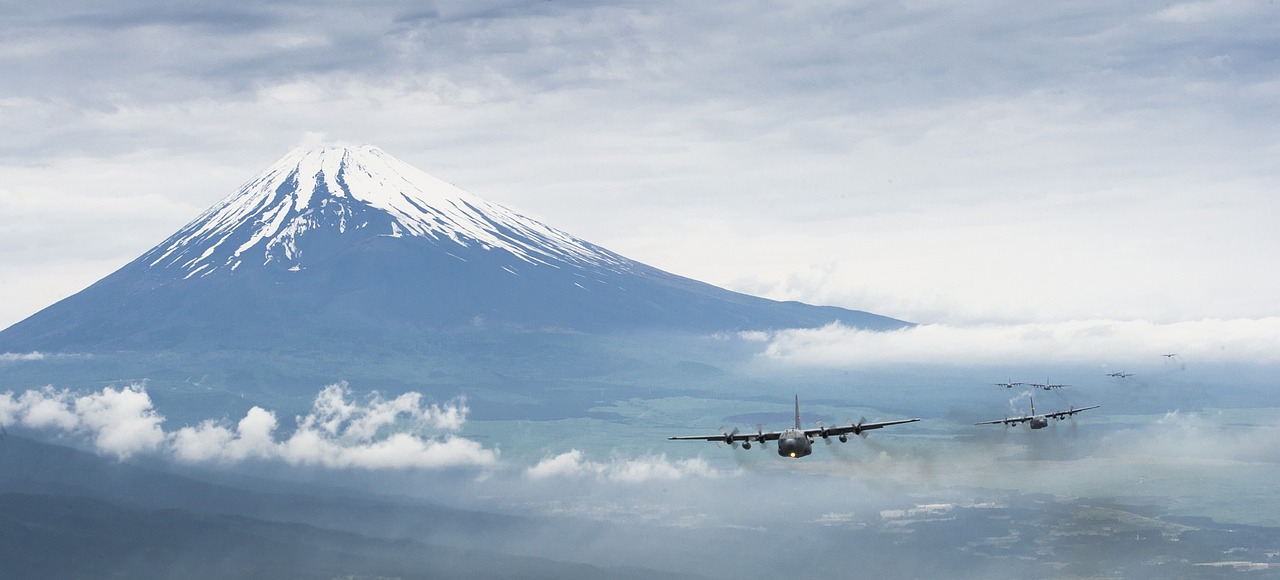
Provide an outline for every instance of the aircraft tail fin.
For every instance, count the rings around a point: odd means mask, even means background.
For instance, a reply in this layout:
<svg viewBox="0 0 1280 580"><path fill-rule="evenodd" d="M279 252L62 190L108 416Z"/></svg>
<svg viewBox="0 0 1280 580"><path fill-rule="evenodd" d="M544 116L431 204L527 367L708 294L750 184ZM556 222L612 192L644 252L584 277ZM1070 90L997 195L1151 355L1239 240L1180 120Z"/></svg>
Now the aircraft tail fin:
<svg viewBox="0 0 1280 580"><path fill-rule="evenodd" d="M1034 396L1030 397L1031 411L1031 415L1035 415L1036 414L1035 410L1034 401Z"/></svg>
<svg viewBox="0 0 1280 580"><path fill-rule="evenodd" d="M795 425L796 429L802 429L800 415L798 397L798 393L795 398Z"/></svg>

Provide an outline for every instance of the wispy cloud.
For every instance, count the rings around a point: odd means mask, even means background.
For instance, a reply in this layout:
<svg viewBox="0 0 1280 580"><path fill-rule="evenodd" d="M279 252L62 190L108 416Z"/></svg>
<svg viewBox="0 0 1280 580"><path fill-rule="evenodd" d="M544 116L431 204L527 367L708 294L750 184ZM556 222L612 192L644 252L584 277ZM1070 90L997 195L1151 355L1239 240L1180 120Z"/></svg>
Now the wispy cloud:
<svg viewBox="0 0 1280 580"><path fill-rule="evenodd" d="M612 457L608 462L598 462L587 459L581 450L573 449L552 457L548 457L525 470L527 477L537 480L557 478L573 478L590 477L605 481L632 484L652 481L675 480L697 477L717 477L721 474L700 457L670 461L665 454L649 455L634 458Z"/></svg>
<svg viewBox="0 0 1280 580"><path fill-rule="evenodd" d="M1157 21L1191 24L1217 20L1229 20L1246 17L1256 14L1257 7L1254 3L1243 0L1206 0L1204 1L1180 2L1159 10L1152 18Z"/></svg>
<svg viewBox="0 0 1280 580"><path fill-rule="evenodd" d="M864 331L837 323L814 329L793 329L774 332L766 338L755 333L743 339L763 343L762 357L793 363L839 367L910 363L981 365L1029 362L1087 362L1154 361L1157 355L1175 353L1184 360L1211 362L1280 363L1280 318L1228 320L1207 320L1162 324L1143 321L1088 320L1053 323L962 325L925 324L893 332Z"/></svg>
<svg viewBox="0 0 1280 580"><path fill-rule="evenodd" d="M1099 447L1101 455L1132 461L1136 458L1141 462L1160 462L1208 467L1226 462L1240 462L1280 464L1280 424L1242 425L1240 421L1217 416L1221 411L1187 413L1172 411L1150 425L1128 428L1104 436Z"/></svg>
<svg viewBox="0 0 1280 580"><path fill-rule="evenodd" d="M288 464L329 468L388 469L430 469L491 466L497 462L498 452L456 434L464 425L468 409L462 398L443 404L425 404L420 393L407 393L389 400L373 392L360 402L343 383L327 386L318 394L309 413L296 418L297 428L285 438L277 434L279 422L274 412L254 406L233 426L212 419L168 433L143 386L137 385L82 395L48 387L19 394L0 393L0 426L16 425L33 429L45 429L86 437L98 452L122 458L149 452L165 453L182 462L227 464L251 460L280 461Z"/></svg>

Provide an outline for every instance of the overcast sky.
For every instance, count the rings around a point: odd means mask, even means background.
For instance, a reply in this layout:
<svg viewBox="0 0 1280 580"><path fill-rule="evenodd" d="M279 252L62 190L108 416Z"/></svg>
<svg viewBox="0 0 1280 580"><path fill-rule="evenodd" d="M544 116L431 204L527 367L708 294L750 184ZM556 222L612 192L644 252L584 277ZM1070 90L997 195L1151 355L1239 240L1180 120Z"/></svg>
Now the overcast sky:
<svg viewBox="0 0 1280 580"><path fill-rule="evenodd" d="M642 262L739 291L861 309L918 322L954 325L1057 323L1078 320L1146 321L1163 324L1210 319L1262 319L1280 316L1280 7L1273 3L1230 0L1186 3L864 2L436 2L175 2L6 2L0 37L0 328L91 284L150 248L298 145L370 144L458 186Z"/></svg>

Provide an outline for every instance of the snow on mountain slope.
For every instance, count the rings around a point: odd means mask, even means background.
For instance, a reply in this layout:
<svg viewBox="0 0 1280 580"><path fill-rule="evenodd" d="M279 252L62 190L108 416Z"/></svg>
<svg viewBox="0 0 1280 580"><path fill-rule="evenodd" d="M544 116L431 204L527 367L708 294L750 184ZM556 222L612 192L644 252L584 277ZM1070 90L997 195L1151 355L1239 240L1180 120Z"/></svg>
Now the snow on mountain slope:
<svg viewBox="0 0 1280 580"><path fill-rule="evenodd" d="M530 264L570 263L626 272L633 263L623 257L473 195L402 162L372 146L296 149L142 257L151 268L178 269L182 278L201 277L247 265L268 265L297 270L306 268L308 261L299 240L318 230L352 236L415 236L471 248L505 251Z"/></svg>

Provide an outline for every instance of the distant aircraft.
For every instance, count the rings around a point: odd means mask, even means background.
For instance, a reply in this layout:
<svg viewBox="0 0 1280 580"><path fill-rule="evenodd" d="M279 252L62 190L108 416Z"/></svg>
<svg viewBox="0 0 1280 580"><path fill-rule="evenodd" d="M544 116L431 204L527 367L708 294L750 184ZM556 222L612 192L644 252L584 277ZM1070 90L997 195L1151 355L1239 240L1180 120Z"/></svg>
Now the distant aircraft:
<svg viewBox="0 0 1280 580"><path fill-rule="evenodd" d="M1046 383L1023 383L1029 386L1047 391L1054 389L1071 385L1062 384L1058 384L1048 383L1046 378Z"/></svg>
<svg viewBox="0 0 1280 580"><path fill-rule="evenodd" d="M1041 429L1048 426L1050 418L1060 420L1064 418L1086 410L1094 409L1099 407L1099 405L1095 405L1078 409L1072 408L1066 411L1058 411L1050 413L1036 414L1033 397L1031 400L1031 413L1027 415L999 420L987 421L976 423L977 425L994 424L1014 425L1025 422L1029 423L1030 429Z"/></svg>
<svg viewBox="0 0 1280 580"><path fill-rule="evenodd" d="M814 436L821 437L825 443L830 444L830 437L837 437L842 443L847 442L849 433L865 437L867 431L888 426L920 421L919 418L870 423L866 423L864 419L855 424L845 426L828 428L819 424L818 428L804 429L801 424L797 394L795 401L795 427L781 431L764 432L759 428L756 434L741 433L736 428L731 432L723 432L717 435L669 437L669 440L702 440L728 444L736 448L740 441L744 449L750 449L753 442L759 443L763 449L767 441L778 441L778 455L790 458L800 458L811 454Z"/></svg>
<svg viewBox="0 0 1280 580"><path fill-rule="evenodd" d="M1106 376L1123 379L1133 375L1133 373L1121 372L1114 372L1112 373L1106 373L1105 377Z"/></svg>
<svg viewBox="0 0 1280 580"><path fill-rule="evenodd" d="M1178 354L1176 353L1170 353L1166 354L1163 354L1159 355L1170 359L1178 356Z"/></svg>
<svg viewBox="0 0 1280 580"><path fill-rule="evenodd" d="M1013 382L1009 381L1011 382L995 383L993 385L1009 388L1026 384L1027 383L1021 382Z"/></svg>

